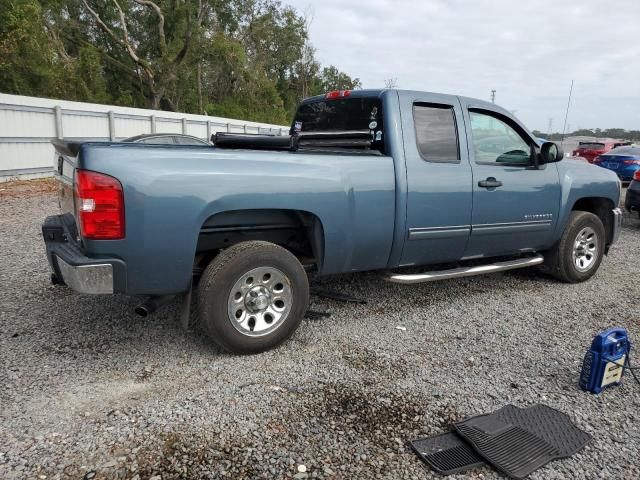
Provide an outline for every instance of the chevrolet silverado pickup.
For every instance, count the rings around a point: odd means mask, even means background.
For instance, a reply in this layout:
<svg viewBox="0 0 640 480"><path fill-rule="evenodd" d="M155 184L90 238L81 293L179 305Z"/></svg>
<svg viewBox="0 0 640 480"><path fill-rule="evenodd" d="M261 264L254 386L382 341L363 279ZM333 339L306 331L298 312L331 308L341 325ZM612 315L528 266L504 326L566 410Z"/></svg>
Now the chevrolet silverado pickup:
<svg viewBox="0 0 640 480"><path fill-rule="evenodd" d="M185 316L194 303L195 316L212 339L227 350L240 353L260 352L286 340L300 324L308 305L309 276L376 270L388 281L409 284L536 266L566 283L589 280L620 233L620 182L614 173L592 165L563 158L562 150L551 141L540 145L526 127L509 112L491 103L465 97L431 93L385 89L336 91L302 101L286 137L216 134L213 146L160 145L110 142L77 143L54 140L62 213L44 220L43 235L54 282L86 294L123 294L147 297L138 313L149 312L169 298L184 294Z"/></svg>

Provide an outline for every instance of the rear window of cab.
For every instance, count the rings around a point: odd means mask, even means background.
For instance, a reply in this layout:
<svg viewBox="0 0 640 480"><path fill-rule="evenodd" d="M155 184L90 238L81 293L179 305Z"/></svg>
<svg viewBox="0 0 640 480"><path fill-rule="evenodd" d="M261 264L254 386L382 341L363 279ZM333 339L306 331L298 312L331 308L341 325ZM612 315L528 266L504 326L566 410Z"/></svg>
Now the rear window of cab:
<svg viewBox="0 0 640 480"><path fill-rule="evenodd" d="M382 101L377 97L346 97L348 98L325 99L301 104L296 113L290 131L291 135L308 132L345 131L358 131L369 130L372 136L372 147L384 151Z"/></svg>
<svg viewBox="0 0 640 480"><path fill-rule="evenodd" d="M599 150L605 148L605 144L603 143L580 143L578 146L579 149L594 150Z"/></svg>

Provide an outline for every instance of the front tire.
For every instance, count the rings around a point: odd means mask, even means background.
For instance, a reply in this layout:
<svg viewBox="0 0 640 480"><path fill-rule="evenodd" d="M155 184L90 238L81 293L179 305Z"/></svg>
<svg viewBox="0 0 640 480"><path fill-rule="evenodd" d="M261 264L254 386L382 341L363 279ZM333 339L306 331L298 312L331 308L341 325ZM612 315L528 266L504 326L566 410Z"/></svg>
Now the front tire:
<svg viewBox="0 0 640 480"><path fill-rule="evenodd" d="M309 295L308 279L303 267L294 255L280 246L265 241L251 241L237 244L223 251L208 264L200 281L198 296L198 314L200 323L209 337L226 350L235 353L256 353L275 347L290 337L299 325L307 308Z"/></svg>
<svg viewBox="0 0 640 480"><path fill-rule="evenodd" d="M560 280L570 283L577 283L585 281L592 277L598 269L604 255L606 238L603 224L599 217L592 213L581 211L572 211L567 225L559 242L545 257L545 270Z"/></svg>

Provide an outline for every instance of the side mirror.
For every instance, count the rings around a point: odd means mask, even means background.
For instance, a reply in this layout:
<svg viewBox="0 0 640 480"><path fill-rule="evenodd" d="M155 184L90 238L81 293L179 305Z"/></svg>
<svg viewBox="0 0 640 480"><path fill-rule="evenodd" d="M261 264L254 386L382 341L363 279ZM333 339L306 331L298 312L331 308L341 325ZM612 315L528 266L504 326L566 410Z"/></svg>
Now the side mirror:
<svg viewBox="0 0 640 480"><path fill-rule="evenodd" d="M540 152L540 164L552 163L562 161L564 154L560 146L553 142L544 142L541 147Z"/></svg>

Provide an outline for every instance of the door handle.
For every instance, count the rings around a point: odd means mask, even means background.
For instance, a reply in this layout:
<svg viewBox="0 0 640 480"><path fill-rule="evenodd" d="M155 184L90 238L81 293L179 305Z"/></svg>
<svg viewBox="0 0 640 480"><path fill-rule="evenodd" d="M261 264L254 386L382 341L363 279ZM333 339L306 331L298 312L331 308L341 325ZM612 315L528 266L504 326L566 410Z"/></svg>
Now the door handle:
<svg viewBox="0 0 640 480"><path fill-rule="evenodd" d="M481 187L485 188L494 189L503 185L502 182L497 180L493 177L489 177L485 180L482 180L478 182L478 186Z"/></svg>

